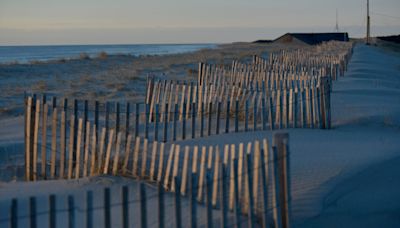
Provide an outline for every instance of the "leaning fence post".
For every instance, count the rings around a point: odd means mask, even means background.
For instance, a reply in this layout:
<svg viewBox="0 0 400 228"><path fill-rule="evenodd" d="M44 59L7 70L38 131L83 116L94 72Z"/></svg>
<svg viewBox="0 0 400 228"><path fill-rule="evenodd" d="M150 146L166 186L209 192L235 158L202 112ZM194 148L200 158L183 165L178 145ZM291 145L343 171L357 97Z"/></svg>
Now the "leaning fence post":
<svg viewBox="0 0 400 228"><path fill-rule="evenodd" d="M56 226L56 196L53 194L52 193L49 197L49 227L55 228Z"/></svg>
<svg viewBox="0 0 400 228"><path fill-rule="evenodd" d="M31 142L31 117L32 101L32 97L28 97L27 104L26 118L25 135L25 145L26 149L25 154L25 177L26 181L29 181L30 179L30 166L31 160L30 162L31 153L30 148Z"/></svg>
<svg viewBox="0 0 400 228"><path fill-rule="evenodd" d="M210 136L211 134L211 130L212 124L211 126L212 120L212 102L210 102L209 105L208 121L208 127L207 132L208 130L207 135Z"/></svg>
<svg viewBox="0 0 400 228"><path fill-rule="evenodd" d="M150 111L149 109L150 105L149 104L145 104L145 138L148 138L149 128L149 115Z"/></svg>
<svg viewBox="0 0 400 228"><path fill-rule="evenodd" d="M290 227L290 209L291 211L290 204L290 189L289 162L288 139L288 133L278 133L273 136L273 145L276 147L277 151L278 166L279 172L278 170L279 176L279 191L280 189L279 195L281 215L281 223L284 228Z"/></svg>
<svg viewBox="0 0 400 228"><path fill-rule="evenodd" d="M92 228L93 226L93 192L89 190L89 191L86 192L86 227L88 228Z"/></svg>

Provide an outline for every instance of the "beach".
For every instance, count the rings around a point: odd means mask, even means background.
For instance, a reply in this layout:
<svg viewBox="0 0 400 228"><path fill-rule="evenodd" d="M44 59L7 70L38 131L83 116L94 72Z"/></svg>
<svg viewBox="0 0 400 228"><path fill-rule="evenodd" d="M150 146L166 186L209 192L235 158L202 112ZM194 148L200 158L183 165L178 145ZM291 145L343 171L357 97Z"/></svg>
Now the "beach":
<svg viewBox="0 0 400 228"><path fill-rule="evenodd" d="M346 74L333 83L333 90L331 95L332 117L332 130L308 129L286 129L280 131L289 133L290 146L291 212L291 224L295 227L399 227L400 202L398 194L400 187L399 175L400 135L400 57L399 53L373 46L357 44ZM244 61L251 58L251 54L270 52L282 46L243 44L233 44L214 50L205 50L190 54L183 54L160 57L156 56L127 60L126 64L116 60L122 65L113 66L103 71L89 66L99 60L91 60L86 71L92 72L98 82L80 80L77 85L64 88L53 86L66 84L55 83L57 79L49 78L49 90L64 96L80 96L90 99L94 97L101 99L142 99L143 94L137 89L137 94L130 89L122 92L115 91L117 84L137 86L143 89L146 73L160 74L164 71L166 79L175 74L175 79L192 77L186 74L190 68L195 72L198 61L206 61L217 63L223 59L227 63L235 57ZM238 133L181 141L179 145L220 145L228 143L246 142L273 136L273 131L258 131L249 133ZM23 142L23 131L11 133L8 129L22 128L23 117L7 117L2 119L8 123L0 125L0 148ZM0 184L0 199L5 201L9 199L10 193L22 187L19 182ZM79 67L69 67L63 76L64 80L71 75L71 82L81 77L83 70ZM51 64L40 68L41 64L32 66L33 77L44 78L37 73L42 70L47 71L53 69ZM98 87L107 82L112 84L104 96L92 94L88 91L104 91ZM84 180L85 186L103 185L102 179L117 177L99 177L99 179ZM51 188L40 194L53 193L66 194L62 188ZM24 183L24 197L35 193L29 189L30 183ZM138 78L139 85L131 82L130 73ZM47 186L48 182L40 181L33 184ZM30 73L23 71L20 77L27 78ZM91 85L87 91L80 91L81 87ZM111 73L119 76L115 78L106 77ZM62 186L67 181L61 180L56 182ZM68 63L83 66L85 61L77 63ZM119 185L127 182L118 180ZM9 72L3 67L1 72ZM198 75L193 73L193 80Z"/></svg>

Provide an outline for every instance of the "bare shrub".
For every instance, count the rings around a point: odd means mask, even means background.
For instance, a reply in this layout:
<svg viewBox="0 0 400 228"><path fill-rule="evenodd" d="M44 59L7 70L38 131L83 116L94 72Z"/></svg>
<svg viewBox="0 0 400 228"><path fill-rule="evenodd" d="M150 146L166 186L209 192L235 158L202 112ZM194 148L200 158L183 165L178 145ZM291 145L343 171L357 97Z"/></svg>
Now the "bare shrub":
<svg viewBox="0 0 400 228"><path fill-rule="evenodd" d="M87 53L83 52L81 53L80 54L79 59L83 60L87 60L91 58L90 57Z"/></svg>
<svg viewBox="0 0 400 228"><path fill-rule="evenodd" d="M108 56L109 55L105 52L103 51L99 53L98 56L99 59L106 59Z"/></svg>

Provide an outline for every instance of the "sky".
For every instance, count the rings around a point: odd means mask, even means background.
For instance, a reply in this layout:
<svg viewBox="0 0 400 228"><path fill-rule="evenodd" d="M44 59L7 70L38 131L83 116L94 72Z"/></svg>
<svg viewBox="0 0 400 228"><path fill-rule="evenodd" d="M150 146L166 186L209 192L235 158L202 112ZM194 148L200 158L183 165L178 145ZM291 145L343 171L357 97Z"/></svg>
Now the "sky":
<svg viewBox="0 0 400 228"><path fill-rule="evenodd" d="M340 31L348 32L353 37L361 37L365 35L366 12L366 0L200 0L75 0L0 0L0 45L31 45L54 44L126 44L149 43L222 43L242 41L251 41L259 39L273 39L287 32L333 32L335 27L337 9ZM370 0L372 35L400 34L400 0Z"/></svg>

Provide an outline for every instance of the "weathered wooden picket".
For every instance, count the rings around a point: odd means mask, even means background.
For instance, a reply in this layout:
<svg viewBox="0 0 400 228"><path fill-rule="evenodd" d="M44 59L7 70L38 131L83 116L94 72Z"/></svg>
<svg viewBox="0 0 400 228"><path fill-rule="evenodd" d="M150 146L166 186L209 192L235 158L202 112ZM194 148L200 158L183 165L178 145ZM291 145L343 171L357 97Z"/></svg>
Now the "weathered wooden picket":
<svg viewBox="0 0 400 228"><path fill-rule="evenodd" d="M84 147L89 153L84 155L84 159L77 160L72 169L67 171L72 175L59 176L61 164L57 159L54 178L78 178L87 175L109 174L114 175L123 175L158 183L158 209L159 213L156 220L161 227L165 227L164 190L174 193L175 201L175 223L177 227L181 227L181 196L188 196L190 201L190 219L192 226L198 222L196 218L196 203L204 203L207 211L206 215L208 227L218 224L225 228L228 224L241 223L245 214L249 226L253 226L258 219L264 227L272 225L276 227L289 227L290 196L289 162L288 135L280 133L275 135L271 146L267 139L236 145L224 145L222 149L217 146L202 147L196 146L185 146L181 152L180 144L170 144L168 151L164 143L153 142L151 147L145 138L140 144L140 138L136 138L136 144L131 147L129 142L121 142L121 133L117 138L117 143L110 140L106 146L107 150L106 155L98 158L93 148ZM118 218L111 218L110 189L104 189L104 206L100 209L104 211L104 227L111 227L111 220L122 218L123 227L128 227L130 214L128 210L130 202L127 187L123 187L121 197L122 216ZM146 227L148 216L146 204L147 199L145 186L141 183L138 191L141 215L141 226ZM93 195L89 191L87 197L86 215L87 227L93 227ZM57 214L55 203L56 195L51 195L49 202L49 227L55 227ZM17 227L18 221L18 207L17 198L11 201L9 221L12 227ZM76 221L73 214L76 210L73 197L68 197L68 219L73 228ZM36 201L33 196L30 201L30 225L36 223ZM220 211L219 222L213 220L213 209ZM228 221L228 214L230 210L234 219ZM119 152L125 143L125 154ZM135 147L132 154L129 149ZM88 170L95 170L91 174ZM67 157L74 156L68 153ZM87 157L94 159L89 161ZM114 135L112 130L110 136Z"/></svg>

